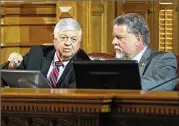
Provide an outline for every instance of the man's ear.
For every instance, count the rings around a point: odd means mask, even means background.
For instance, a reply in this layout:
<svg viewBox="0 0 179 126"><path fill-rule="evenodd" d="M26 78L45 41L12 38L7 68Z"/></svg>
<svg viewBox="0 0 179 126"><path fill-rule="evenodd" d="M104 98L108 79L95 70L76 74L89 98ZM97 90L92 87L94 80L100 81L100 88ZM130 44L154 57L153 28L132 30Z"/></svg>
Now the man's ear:
<svg viewBox="0 0 179 126"><path fill-rule="evenodd" d="M140 44L143 40L142 36L141 35L137 35L137 37L136 37L138 42L140 42Z"/></svg>
<svg viewBox="0 0 179 126"><path fill-rule="evenodd" d="M141 35L137 35L136 37L137 41L135 44L137 48L138 47L142 44L140 43L143 43L143 39Z"/></svg>
<svg viewBox="0 0 179 126"><path fill-rule="evenodd" d="M53 41L54 39L55 41L55 37L54 33L51 35Z"/></svg>
<svg viewBox="0 0 179 126"><path fill-rule="evenodd" d="M81 37L78 41L79 44L81 44L82 39Z"/></svg>

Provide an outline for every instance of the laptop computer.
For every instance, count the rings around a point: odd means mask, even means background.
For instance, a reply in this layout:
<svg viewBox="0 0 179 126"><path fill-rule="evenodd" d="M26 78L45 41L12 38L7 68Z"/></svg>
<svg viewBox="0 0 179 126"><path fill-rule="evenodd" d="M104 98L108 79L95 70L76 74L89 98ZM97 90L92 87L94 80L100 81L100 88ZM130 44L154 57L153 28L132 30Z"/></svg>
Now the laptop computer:
<svg viewBox="0 0 179 126"><path fill-rule="evenodd" d="M2 69L1 72L1 81L6 84L6 85L10 87L23 88L52 88L51 84L50 84L42 74L40 71L28 70L12 70Z"/></svg>
<svg viewBox="0 0 179 126"><path fill-rule="evenodd" d="M74 70L75 75L75 79L77 88L92 89L134 89L141 90L141 84L139 70L138 66L138 62L134 60L105 60L103 61L99 60L96 60L92 61L74 61L72 62Z"/></svg>

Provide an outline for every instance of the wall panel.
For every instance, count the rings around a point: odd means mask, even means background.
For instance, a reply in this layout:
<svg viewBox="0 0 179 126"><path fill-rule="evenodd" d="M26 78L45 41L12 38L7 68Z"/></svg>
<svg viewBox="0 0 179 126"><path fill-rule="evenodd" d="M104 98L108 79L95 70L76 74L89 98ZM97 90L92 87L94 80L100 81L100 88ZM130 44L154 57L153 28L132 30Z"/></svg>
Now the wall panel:
<svg viewBox="0 0 179 126"><path fill-rule="evenodd" d="M1 57L1 63L5 62L7 59L10 53L14 52L14 51L19 53L23 55L27 53L30 48L31 47L35 45L52 45L51 34L53 33L53 29L57 21L56 18L56 3L54 2L47 2L49 3L43 2L39 3L35 2L1 2L2 5L1 12L2 10L1 17L1 47L2 52Z"/></svg>
<svg viewBox="0 0 179 126"><path fill-rule="evenodd" d="M122 0L120 1L70 1L38 2L23 1L19 2L1 2L1 63L7 60L9 53L15 51L24 55L28 51L31 46L38 45L52 45L51 36L56 23L61 19L69 17L75 18L81 26L83 31L81 46L87 53L96 52L103 52L113 54L112 37L112 22L114 18L124 13L138 13L144 16L149 26L151 34L151 42L150 44L151 48L158 50L161 43L159 43L162 37L159 33L159 11L163 9L173 9L172 18L173 22L172 41L172 50L176 55L179 54L179 24L178 26L179 18L179 1L172 1L173 4L167 5L161 5L159 1L150 0L132 0Z"/></svg>

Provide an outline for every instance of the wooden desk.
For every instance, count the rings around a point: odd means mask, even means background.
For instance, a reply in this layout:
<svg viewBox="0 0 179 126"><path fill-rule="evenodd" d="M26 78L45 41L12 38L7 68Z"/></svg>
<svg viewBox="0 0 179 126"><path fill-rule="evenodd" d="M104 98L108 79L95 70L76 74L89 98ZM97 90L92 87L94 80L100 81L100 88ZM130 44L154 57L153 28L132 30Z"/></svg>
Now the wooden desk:
<svg viewBox="0 0 179 126"><path fill-rule="evenodd" d="M2 88L1 91L2 96L1 99L1 106L2 126L156 126L179 126L179 92L150 92L140 91L118 90L95 90L91 89L87 90L77 89L32 89Z"/></svg>

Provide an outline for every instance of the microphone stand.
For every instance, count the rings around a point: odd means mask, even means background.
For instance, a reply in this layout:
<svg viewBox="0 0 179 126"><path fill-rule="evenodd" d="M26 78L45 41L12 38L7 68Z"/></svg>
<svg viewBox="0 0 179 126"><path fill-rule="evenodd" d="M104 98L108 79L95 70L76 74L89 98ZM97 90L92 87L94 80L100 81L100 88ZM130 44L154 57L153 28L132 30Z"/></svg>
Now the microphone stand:
<svg viewBox="0 0 179 126"><path fill-rule="evenodd" d="M168 82L169 82L178 78L178 76L177 76L173 78L172 78L169 80L165 81L162 83L153 87L147 90L149 91L163 85L167 83Z"/></svg>

